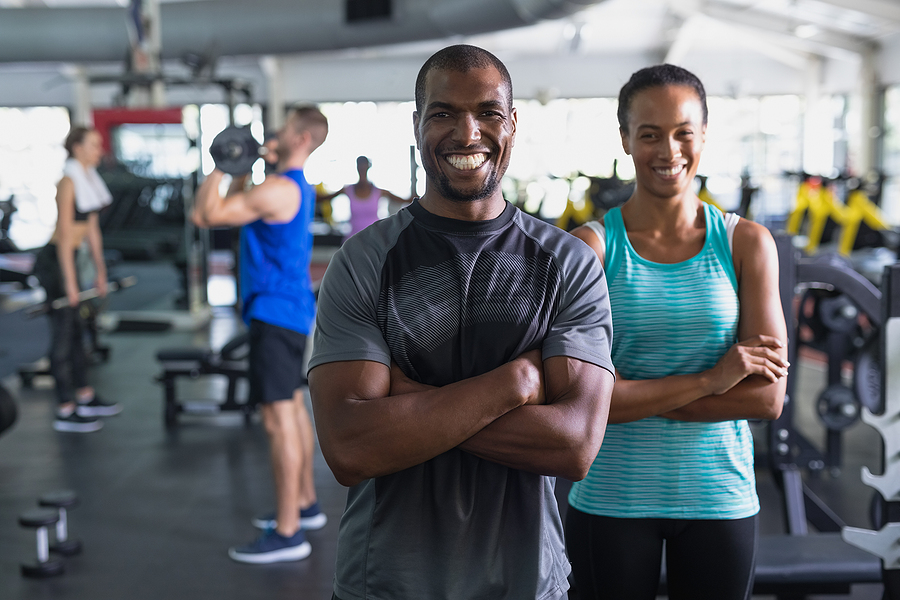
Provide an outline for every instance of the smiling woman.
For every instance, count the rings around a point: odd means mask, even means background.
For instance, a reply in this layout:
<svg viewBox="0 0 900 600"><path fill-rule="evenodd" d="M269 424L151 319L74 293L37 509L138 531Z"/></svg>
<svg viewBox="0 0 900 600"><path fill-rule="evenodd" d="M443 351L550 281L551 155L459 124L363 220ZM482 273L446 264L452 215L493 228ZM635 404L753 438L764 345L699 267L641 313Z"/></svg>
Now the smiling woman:
<svg viewBox="0 0 900 600"><path fill-rule="evenodd" d="M566 522L567 544L580 599L656 598L664 546L670 599L708 598L745 600L752 589L759 505L754 481L752 436L746 419L774 419L780 414L784 392L786 329L778 293L777 255L771 235L762 226L711 208L697 197L693 184L705 142L707 113L704 87L693 74L669 64L639 70L621 90L618 113L621 142L634 164L636 187L627 203L606 213L603 223L593 222L572 232L592 247L606 268L615 335L611 354L617 373L606 437L587 478L572 485Z"/></svg>

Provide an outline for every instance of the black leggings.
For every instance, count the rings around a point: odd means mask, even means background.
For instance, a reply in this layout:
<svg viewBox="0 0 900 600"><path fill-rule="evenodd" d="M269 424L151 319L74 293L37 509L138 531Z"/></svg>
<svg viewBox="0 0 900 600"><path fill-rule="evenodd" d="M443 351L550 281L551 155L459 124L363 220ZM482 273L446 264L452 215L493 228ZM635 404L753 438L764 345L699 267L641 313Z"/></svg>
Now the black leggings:
<svg viewBox="0 0 900 600"><path fill-rule="evenodd" d="M572 563L575 586L579 600L653 600L657 594L665 540L668 597L673 600L745 600L750 598L754 573L758 530L758 515L744 519L722 520L630 519L604 517L587 514L569 506L565 523L567 552Z"/></svg>
<svg viewBox="0 0 900 600"><path fill-rule="evenodd" d="M50 369L55 381L57 399L60 404L76 401L75 390L87 386L86 374L87 360L84 345L84 327L79 308L67 306L60 309L50 309L49 314L51 328ZM49 244L38 252L33 271L46 292L48 305L55 299L66 296L64 283L55 245Z"/></svg>

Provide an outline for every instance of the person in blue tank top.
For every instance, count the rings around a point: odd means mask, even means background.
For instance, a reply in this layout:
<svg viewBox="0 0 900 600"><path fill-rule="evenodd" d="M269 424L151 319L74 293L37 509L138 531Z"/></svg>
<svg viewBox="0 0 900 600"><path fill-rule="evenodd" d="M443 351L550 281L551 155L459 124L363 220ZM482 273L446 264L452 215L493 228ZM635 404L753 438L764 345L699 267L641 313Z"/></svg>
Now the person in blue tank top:
<svg viewBox="0 0 900 600"><path fill-rule="evenodd" d="M265 533L252 544L228 550L231 558L244 563L268 563L306 559L311 550L303 529L318 529L325 525L326 516L318 509L312 471L314 435L301 388L305 382L303 361L306 343L315 315L315 300L309 274L312 239L309 229L315 204L315 192L302 171L309 156L324 142L328 131L327 119L315 106L293 108L278 135L279 171L248 191L237 191L223 198L219 192L223 172L214 169L197 191L193 219L199 227L241 226L240 270L243 317L250 331L250 401L260 403L263 422L269 438L277 505L275 513L252 520Z"/></svg>
<svg viewBox="0 0 900 600"><path fill-rule="evenodd" d="M761 225L719 211L698 199L693 185L705 140L707 111L704 87L697 77L678 66L660 65L637 71L620 91L618 117L623 148L634 160L636 187L626 204L607 213L602 224L594 222L572 231L593 248L606 269L613 320L612 358L617 372L606 437L587 477L571 487L566 522L566 540L579 599L655 599L665 547L668 594L673 599L743 600L750 597L754 570L759 508L753 468L753 445L747 419L775 419L781 412L785 391L787 333L779 297L777 252L771 234Z"/></svg>

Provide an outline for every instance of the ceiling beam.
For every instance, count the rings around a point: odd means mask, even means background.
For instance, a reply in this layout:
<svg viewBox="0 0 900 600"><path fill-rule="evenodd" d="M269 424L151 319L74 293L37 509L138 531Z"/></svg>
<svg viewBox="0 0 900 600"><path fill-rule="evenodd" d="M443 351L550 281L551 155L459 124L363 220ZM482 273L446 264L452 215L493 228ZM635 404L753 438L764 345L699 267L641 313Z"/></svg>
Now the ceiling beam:
<svg viewBox="0 0 900 600"><path fill-rule="evenodd" d="M874 42L861 38L823 29L812 37L801 39L795 35L794 29L798 23L792 19L786 19L761 13L757 11L737 10L718 4L708 4L703 8L706 14L718 20L733 24L760 30L782 37L782 44L804 51L810 52L823 53L823 46L837 49L859 55L870 51Z"/></svg>
<svg viewBox="0 0 900 600"><path fill-rule="evenodd" d="M809 59L810 53L803 48L787 47L782 43L782 36L772 34L768 32L760 33L757 29L740 25L736 25L708 17L706 18L710 25L728 29L729 38L737 44L748 50L761 54L794 69L802 71L806 69Z"/></svg>
<svg viewBox="0 0 900 600"><path fill-rule="evenodd" d="M695 14L684 20L679 28L674 40L670 45L666 52L664 62L669 64L678 65L683 64L684 59L693 44L694 40L701 34L700 28L702 19L701 15Z"/></svg>
<svg viewBox="0 0 900 600"><path fill-rule="evenodd" d="M674 40L666 50L664 62L680 66L696 40L701 39L707 30L727 30L727 37L735 44L759 54L763 55L796 70L805 70L809 53L797 48L787 48L780 44L778 38L766 32L761 36L757 29L737 24L728 23L697 11L695 7L688 6L675 2L670 6L675 17L683 19Z"/></svg>
<svg viewBox="0 0 900 600"><path fill-rule="evenodd" d="M900 25L900 4L894 1L880 0L819 0L819 2L843 9L850 10L863 13L876 18L890 21L896 24Z"/></svg>

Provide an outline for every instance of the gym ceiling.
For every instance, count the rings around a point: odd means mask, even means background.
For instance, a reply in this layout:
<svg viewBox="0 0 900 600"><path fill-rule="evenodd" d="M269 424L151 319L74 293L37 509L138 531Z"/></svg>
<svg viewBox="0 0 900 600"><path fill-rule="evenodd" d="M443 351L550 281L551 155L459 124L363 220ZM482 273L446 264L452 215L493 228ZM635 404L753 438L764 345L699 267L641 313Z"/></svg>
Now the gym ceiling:
<svg viewBox="0 0 900 600"><path fill-rule="evenodd" d="M467 42L490 49L508 64L519 98L612 97L634 69L662 61L680 64L700 74L712 95L803 94L813 82L823 93L853 93L866 77L886 86L900 83L900 0L252 0L200 0L160 3L162 71L170 75L195 79L198 84L170 91L169 103L220 101L220 93L203 83L214 77L238 77L251 84L255 100L265 102L275 70L285 101L411 100L414 76L425 57L447 43ZM72 105L75 73L85 73L96 81L123 73L128 49L127 8L115 0L0 0L0 106ZM109 103L119 86L108 82L90 86L95 107ZM384 8L385 14L354 19L347 13L350 4Z"/></svg>

